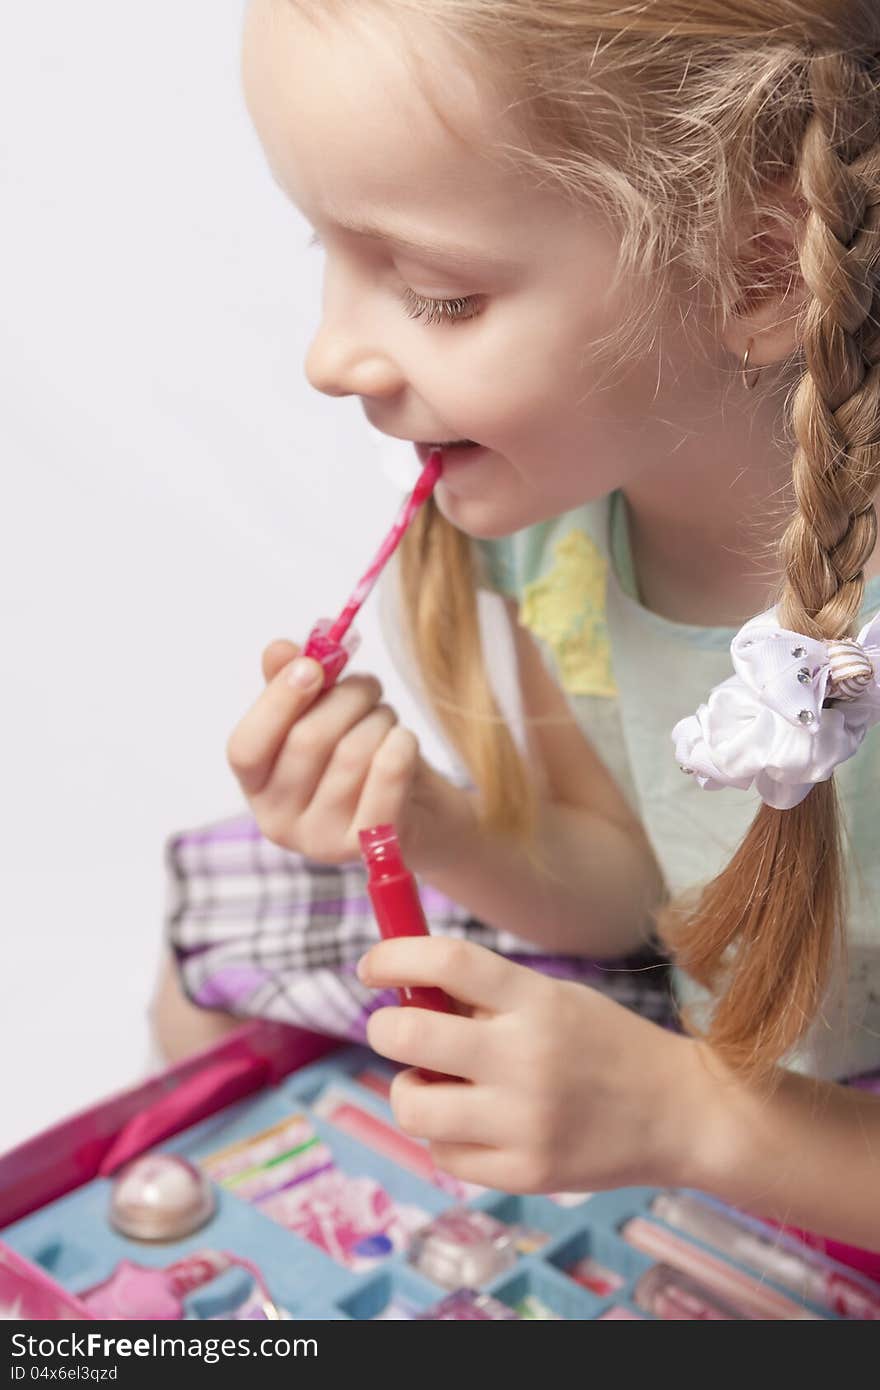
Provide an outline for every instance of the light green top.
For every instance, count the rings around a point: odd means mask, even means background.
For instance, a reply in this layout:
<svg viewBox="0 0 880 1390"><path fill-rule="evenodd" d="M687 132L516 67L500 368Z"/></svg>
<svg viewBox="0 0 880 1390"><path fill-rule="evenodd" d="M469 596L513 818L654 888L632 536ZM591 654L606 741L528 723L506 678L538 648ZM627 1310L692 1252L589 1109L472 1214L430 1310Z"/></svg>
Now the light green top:
<svg viewBox="0 0 880 1390"><path fill-rule="evenodd" d="M734 673L729 648L737 628L704 628L671 621L647 610L639 601L630 551L624 498L616 493L500 540L474 542L484 564L486 585L518 599L520 621L537 639L547 665L567 695L579 723L643 823L672 895L710 882L730 859L761 804L757 792L730 788L709 792L681 772L674 755L671 731L678 719L694 713L713 687ZM830 991L824 1012L789 1062L797 1069L830 1079L880 1067L880 728L870 730L858 752L834 773L845 821L850 907L847 926L849 963L847 990ZM880 578L868 583L859 626L880 608ZM691 1002L708 997L681 971L675 972L679 998Z"/></svg>

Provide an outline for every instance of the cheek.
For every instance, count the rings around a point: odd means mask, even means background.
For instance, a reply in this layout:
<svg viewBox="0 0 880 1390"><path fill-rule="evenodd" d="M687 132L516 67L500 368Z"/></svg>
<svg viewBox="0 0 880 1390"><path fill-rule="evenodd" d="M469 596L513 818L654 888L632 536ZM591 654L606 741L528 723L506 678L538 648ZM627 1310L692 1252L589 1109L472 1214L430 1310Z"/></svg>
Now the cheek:
<svg viewBox="0 0 880 1390"><path fill-rule="evenodd" d="M464 328L461 349L443 358L443 371L435 380L419 382L417 388L448 427L473 438L511 459L543 459L546 468L548 451L562 460L593 444L597 455L621 429L626 433L652 408L656 411L656 363L645 359L637 363L615 363L611 355L598 353L596 343L613 343L618 310L595 296L575 303L556 286L552 292L526 297L508 307L502 303L489 309L485 329L475 329L472 339ZM549 468L544 483L554 492Z"/></svg>
<svg viewBox="0 0 880 1390"><path fill-rule="evenodd" d="M478 318L472 329L462 324L460 343L453 342L456 330L450 327L448 349L437 355L440 371L432 381L414 379L418 390L447 424L503 452L524 432L532 434L538 421L543 432L563 402L576 396L583 343L592 326L587 315L575 321L555 294L522 296L507 304L502 300L488 306L483 323Z"/></svg>
<svg viewBox="0 0 880 1390"><path fill-rule="evenodd" d="M559 409L576 397L575 384L570 377L567 364L560 357L542 353L531 344L522 349L511 336L497 352L479 354L467 361L458 379L450 372L446 393L440 385L430 398L437 402L436 408L452 427L505 455L528 441L539 442L558 417Z"/></svg>
<svg viewBox="0 0 880 1390"><path fill-rule="evenodd" d="M558 302L538 306L527 331L510 339L511 345L505 353L503 369L498 375L499 391L507 405L502 430L504 438L538 446L547 437L565 438L592 418L603 403L602 373L606 370L592 346L606 327L595 313L583 312L575 314Z"/></svg>

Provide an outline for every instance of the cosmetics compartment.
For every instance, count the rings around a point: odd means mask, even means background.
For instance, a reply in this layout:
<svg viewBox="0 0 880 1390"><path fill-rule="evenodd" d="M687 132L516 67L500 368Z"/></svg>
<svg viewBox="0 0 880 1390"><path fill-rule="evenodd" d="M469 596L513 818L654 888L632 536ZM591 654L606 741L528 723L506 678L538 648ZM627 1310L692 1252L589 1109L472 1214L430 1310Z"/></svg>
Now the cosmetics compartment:
<svg viewBox="0 0 880 1390"><path fill-rule="evenodd" d="M593 1320L603 1308L600 1301L570 1281L563 1278L553 1266L531 1258L526 1258L516 1272L494 1283L489 1290L498 1299L512 1308L519 1317L528 1319Z"/></svg>
<svg viewBox="0 0 880 1390"><path fill-rule="evenodd" d="M545 1256L548 1263L563 1277L594 1299L603 1302L624 1297L624 1290L632 1287L636 1280L654 1262L624 1241L606 1225L596 1224L586 1228L580 1227L574 1232L555 1242Z"/></svg>
<svg viewBox="0 0 880 1390"><path fill-rule="evenodd" d="M338 1313L344 1318L358 1320L371 1320L386 1319L393 1316L412 1317L440 1301L443 1292L404 1263L397 1263L395 1267L364 1279L346 1295L338 1299Z"/></svg>
<svg viewBox="0 0 880 1390"><path fill-rule="evenodd" d="M540 1195L500 1195L492 1190L476 1203L496 1219L511 1227L520 1227L532 1229L545 1235L548 1248L554 1237L570 1232L572 1223L572 1209L558 1205L553 1199ZM591 1200L585 1197L579 1207Z"/></svg>
<svg viewBox="0 0 880 1390"><path fill-rule="evenodd" d="M77 1298L109 1280L124 1262L161 1271L201 1252L227 1252L259 1270L268 1300L294 1319L371 1320L428 1316L458 1289L468 1288L473 1301L489 1298L521 1318L596 1319L655 1316L636 1302L638 1282L657 1266L676 1263L663 1244L665 1233L685 1242L687 1257L680 1269L679 1309L659 1316L687 1318L688 1279L705 1288L707 1309L692 1317L725 1316L711 1309L740 1288L749 1291L747 1316L771 1318L880 1316L880 1289L850 1269L814 1255L826 1288L838 1279L878 1312L831 1311L834 1300L813 1301L695 1236L676 1230L650 1209L658 1190L640 1187L581 1196L517 1195L463 1185L435 1173L427 1147L397 1130L387 1093L395 1070L365 1048L351 1045L330 1054L159 1144L157 1151L183 1156L209 1174L217 1204L211 1220L179 1241L133 1241L108 1222L113 1179L97 1178L0 1230L1 1241ZM184 1296L181 1317L264 1316L234 1312L254 1292L246 1268L224 1268ZM777 1232L752 1219L748 1226L761 1239L791 1250ZM633 1220L641 1239L661 1233L659 1246L648 1251L624 1235ZM703 1257L717 1286L699 1277ZM437 1241L436 1248L424 1244L426 1228ZM727 1209L711 1202L715 1217ZM421 1248L422 1264L411 1256Z"/></svg>

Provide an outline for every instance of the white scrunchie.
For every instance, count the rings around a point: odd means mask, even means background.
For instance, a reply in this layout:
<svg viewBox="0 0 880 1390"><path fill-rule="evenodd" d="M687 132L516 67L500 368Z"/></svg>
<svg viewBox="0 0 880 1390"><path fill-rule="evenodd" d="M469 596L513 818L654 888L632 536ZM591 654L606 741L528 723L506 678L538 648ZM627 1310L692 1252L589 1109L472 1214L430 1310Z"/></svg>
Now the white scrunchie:
<svg viewBox="0 0 880 1390"><path fill-rule="evenodd" d="M854 639L862 653L853 652L853 641L837 644L813 639L780 627L775 608L748 621L730 644L736 674L715 687L696 713L677 722L672 732L676 758L685 773L693 773L700 787L713 791L729 786L748 789L753 783L765 805L788 810L802 801L816 783L829 779L835 768L855 754L869 728L880 722L880 612L874 617ZM863 670L858 680L846 679L854 655ZM823 709L825 696L838 702Z"/></svg>

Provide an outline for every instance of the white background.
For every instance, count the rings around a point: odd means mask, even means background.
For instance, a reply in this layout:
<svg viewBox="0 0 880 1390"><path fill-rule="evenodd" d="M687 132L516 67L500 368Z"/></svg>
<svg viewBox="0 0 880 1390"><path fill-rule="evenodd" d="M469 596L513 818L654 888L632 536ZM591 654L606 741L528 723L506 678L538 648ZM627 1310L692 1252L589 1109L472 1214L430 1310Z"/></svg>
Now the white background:
<svg viewBox="0 0 880 1390"><path fill-rule="evenodd" d="M170 832L238 813L245 805L225 760L225 739L261 689L260 653L275 636L302 640L316 616L337 611L394 517L402 494L382 469L390 458L366 423L360 401L324 399L305 382L302 361L319 316L321 252L305 249L309 228L271 181L241 97L238 67L243 0L153 0L147 5L44 0L0 9L0 566L2 764L0 901L2 913L0 1150L137 1078L149 1064L146 1010L160 949L165 888L162 849ZM365 641L355 665L378 672L390 699L439 765L445 756L405 693L382 646L375 596L358 622Z"/></svg>

